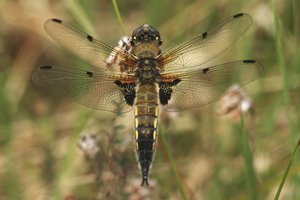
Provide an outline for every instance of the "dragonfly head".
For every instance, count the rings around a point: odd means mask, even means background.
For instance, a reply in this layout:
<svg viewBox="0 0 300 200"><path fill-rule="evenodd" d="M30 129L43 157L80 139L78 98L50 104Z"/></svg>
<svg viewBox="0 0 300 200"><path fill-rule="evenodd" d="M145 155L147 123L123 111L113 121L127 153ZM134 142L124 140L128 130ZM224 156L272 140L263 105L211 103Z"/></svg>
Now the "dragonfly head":
<svg viewBox="0 0 300 200"><path fill-rule="evenodd" d="M131 40L131 44L132 46L136 46L139 43L143 43L150 42L155 44L159 47L162 43L161 36L160 38L160 33L156 29L151 26L147 24L145 24L135 29L132 34Z"/></svg>

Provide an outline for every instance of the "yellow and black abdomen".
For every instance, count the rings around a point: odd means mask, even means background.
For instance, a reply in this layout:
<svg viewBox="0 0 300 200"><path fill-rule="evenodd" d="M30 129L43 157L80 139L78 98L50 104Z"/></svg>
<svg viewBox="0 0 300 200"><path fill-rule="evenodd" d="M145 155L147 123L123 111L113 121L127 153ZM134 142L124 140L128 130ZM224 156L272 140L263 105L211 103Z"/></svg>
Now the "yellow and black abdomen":
<svg viewBox="0 0 300 200"><path fill-rule="evenodd" d="M134 110L135 120L135 130L136 152L136 156L138 160L142 175L142 186L144 183L148 184L148 175L155 152L155 149L157 137L157 131L158 109L158 98L157 87L156 83L149 83L145 84L138 85L136 96L136 102Z"/></svg>

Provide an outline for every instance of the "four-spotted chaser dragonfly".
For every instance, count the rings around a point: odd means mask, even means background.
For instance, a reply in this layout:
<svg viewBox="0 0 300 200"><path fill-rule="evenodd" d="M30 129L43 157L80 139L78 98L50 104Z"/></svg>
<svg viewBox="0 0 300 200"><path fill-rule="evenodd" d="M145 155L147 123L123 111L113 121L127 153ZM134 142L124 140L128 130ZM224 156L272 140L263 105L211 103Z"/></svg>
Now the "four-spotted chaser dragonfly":
<svg viewBox="0 0 300 200"><path fill-rule="evenodd" d="M192 39L173 48L161 51L162 40L158 31L154 28L146 24L139 27L134 30L131 37L122 37L118 47L114 47L78 30L64 21L57 19L51 19L45 22L45 28L49 35L60 44L91 64L94 68L88 70L51 66L43 66L35 70L33 74L33 81L38 84L59 94L70 98L86 106L101 110L116 112L125 112L134 111L134 123L136 154L142 177L142 184L148 184L148 176L155 151L158 133L158 126L159 106L168 111L179 111L208 104L222 97L229 86L234 83L238 83L243 86L255 80L263 69L262 65L254 60L241 60L213 66L208 66L208 62L214 59L236 42L251 25L252 19L248 14L239 13L223 21L208 31L201 34Z"/></svg>

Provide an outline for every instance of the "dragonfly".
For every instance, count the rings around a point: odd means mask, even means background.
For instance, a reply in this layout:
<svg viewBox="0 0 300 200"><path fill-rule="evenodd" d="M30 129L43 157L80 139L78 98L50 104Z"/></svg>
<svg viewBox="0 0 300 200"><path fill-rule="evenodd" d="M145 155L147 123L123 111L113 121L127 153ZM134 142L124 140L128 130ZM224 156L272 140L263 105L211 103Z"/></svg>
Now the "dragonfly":
<svg viewBox="0 0 300 200"><path fill-rule="evenodd" d="M154 158L158 137L158 118L160 109L171 112L189 109L209 104L231 92L226 89L231 85L237 83L242 87L258 78L263 70L262 64L255 60L241 60L215 65L208 64L213 60L238 41L250 26L252 22L252 17L245 13L239 13L226 19L207 31L179 45L165 50L161 48L163 41L158 30L147 24L142 25L135 29L130 37L126 36L121 38L119 45L115 47L77 29L71 25L59 19L50 19L45 22L45 31L58 43L90 64L91 68L87 69L71 68L48 65L39 67L33 71L32 79L37 84L64 97L68 97L76 102L95 109L119 113L125 113L133 110L134 116L134 137L137 161L140 169L142 178L141 185L148 184L149 172Z"/></svg>

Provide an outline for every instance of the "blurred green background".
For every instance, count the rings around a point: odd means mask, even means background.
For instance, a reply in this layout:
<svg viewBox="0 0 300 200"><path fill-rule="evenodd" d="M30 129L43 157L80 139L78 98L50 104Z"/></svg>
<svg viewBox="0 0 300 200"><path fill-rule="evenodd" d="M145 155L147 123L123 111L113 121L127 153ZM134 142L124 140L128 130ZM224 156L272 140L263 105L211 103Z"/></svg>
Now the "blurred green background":
<svg viewBox="0 0 300 200"><path fill-rule="evenodd" d="M216 63L244 59L257 59L265 66L266 75L244 88L253 103L255 111L252 115L245 113L243 126L237 116L216 114L219 101L211 105L178 113L161 113L160 128L165 140L164 146L159 140L157 153L150 175L150 187L140 188L140 173L135 160L133 140L133 114L116 115L108 112L97 111L54 97L47 91L42 91L31 83L31 74L34 68L44 65L54 65L72 67L88 65L56 44L44 31L43 24L49 18L59 18L100 39L115 45L123 34L111 1L99 0L76 1L72 0L0 0L0 199L180 199L234 199L273 199L293 149L299 139L300 99L299 91L300 55L300 13L299 0L249 1L240 0L236 1L223 0L201 1L191 0L185 1L159 0L137 1L117 1L127 34L140 25L146 23L158 28L164 41L164 47L175 45L207 30L218 22L239 12L245 12L253 16L253 24L240 41L216 61ZM281 195L281 199L300 199L300 165L298 152L295 158ZM98 160L87 160L76 144L81 133L94 133L98 135L100 150ZM173 172L168 152L172 155L179 177L179 181ZM252 155L247 154L248 144Z"/></svg>

